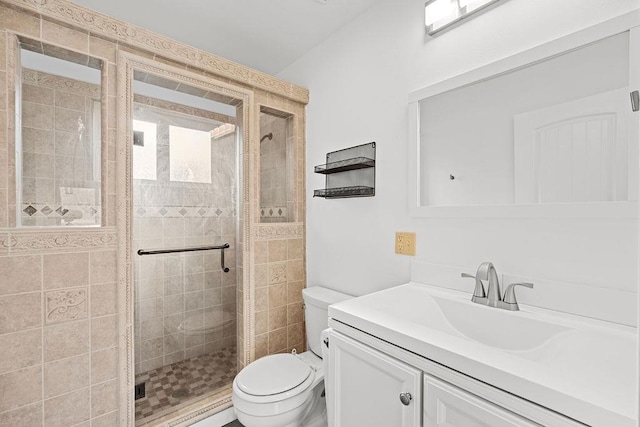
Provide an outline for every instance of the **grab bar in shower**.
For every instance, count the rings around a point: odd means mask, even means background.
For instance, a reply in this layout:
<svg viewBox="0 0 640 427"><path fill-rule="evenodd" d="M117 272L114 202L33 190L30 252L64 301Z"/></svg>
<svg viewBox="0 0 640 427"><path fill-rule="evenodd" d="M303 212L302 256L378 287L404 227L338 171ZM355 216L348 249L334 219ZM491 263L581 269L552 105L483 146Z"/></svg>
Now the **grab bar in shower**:
<svg viewBox="0 0 640 427"><path fill-rule="evenodd" d="M225 266L224 257L224 250L230 247L229 243L224 243L226 244L215 246L204 246L184 248L161 249L155 250L149 250L139 249L137 252L138 255L149 255L164 254L186 252L200 251L215 250L221 250L221 268L225 273L229 272L229 268Z"/></svg>

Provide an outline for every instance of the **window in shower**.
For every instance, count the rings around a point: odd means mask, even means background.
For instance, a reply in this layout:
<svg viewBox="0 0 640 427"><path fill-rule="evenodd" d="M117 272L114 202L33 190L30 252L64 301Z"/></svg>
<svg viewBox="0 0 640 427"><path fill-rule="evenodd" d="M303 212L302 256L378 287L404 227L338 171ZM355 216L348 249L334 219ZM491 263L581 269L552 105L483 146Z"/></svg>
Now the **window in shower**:
<svg viewBox="0 0 640 427"><path fill-rule="evenodd" d="M170 144L170 177L171 181L176 181L196 183L211 183L211 143L212 137L210 131L204 131L176 126L169 126Z"/></svg>
<svg viewBox="0 0 640 427"><path fill-rule="evenodd" d="M16 72L16 164L17 191L16 216L18 226L99 226L101 222L101 72L102 62L98 59L26 39L20 38L18 65Z"/></svg>
<svg viewBox="0 0 640 427"><path fill-rule="evenodd" d="M138 120L133 120L133 129L135 137L133 148L133 164L132 166L134 179L157 180L157 124L146 121Z"/></svg>

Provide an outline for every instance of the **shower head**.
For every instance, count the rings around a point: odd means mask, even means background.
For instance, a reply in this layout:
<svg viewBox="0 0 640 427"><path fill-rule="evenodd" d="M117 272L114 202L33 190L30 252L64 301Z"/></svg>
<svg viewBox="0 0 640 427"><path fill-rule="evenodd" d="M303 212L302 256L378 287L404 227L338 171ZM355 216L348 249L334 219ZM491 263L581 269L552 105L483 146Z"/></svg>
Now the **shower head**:
<svg viewBox="0 0 640 427"><path fill-rule="evenodd" d="M261 143L266 139L272 140L273 136L273 133L268 133L270 134L265 135L260 139L260 143Z"/></svg>

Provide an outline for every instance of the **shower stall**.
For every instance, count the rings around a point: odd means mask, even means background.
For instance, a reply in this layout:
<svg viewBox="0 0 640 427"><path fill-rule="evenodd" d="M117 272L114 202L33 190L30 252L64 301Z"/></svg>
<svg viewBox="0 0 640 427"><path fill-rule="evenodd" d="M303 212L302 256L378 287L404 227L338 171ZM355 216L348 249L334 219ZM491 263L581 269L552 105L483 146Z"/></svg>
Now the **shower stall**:
<svg viewBox="0 0 640 427"><path fill-rule="evenodd" d="M134 308L135 416L137 425L151 422L216 393L230 385L237 372L237 257L239 217L239 152L240 136L235 106L213 100L202 90L150 74L136 72L133 86L132 213Z"/></svg>

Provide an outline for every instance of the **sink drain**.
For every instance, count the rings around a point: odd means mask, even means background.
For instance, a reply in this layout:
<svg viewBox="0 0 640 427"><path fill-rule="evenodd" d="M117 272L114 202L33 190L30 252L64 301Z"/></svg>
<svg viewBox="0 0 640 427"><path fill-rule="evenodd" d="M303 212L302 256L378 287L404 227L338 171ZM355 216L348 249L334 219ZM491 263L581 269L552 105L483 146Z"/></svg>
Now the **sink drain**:
<svg viewBox="0 0 640 427"><path fill-rule="evenodd" d="M171 396L174 398L178 399L187 397L189 394L188 390L183 388L184 389L180 389L173 392Z"/></svg>

